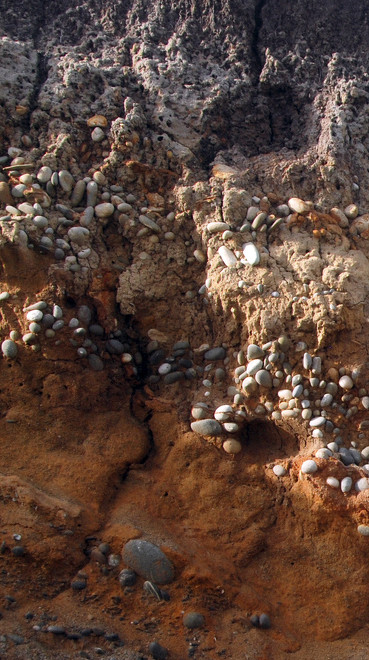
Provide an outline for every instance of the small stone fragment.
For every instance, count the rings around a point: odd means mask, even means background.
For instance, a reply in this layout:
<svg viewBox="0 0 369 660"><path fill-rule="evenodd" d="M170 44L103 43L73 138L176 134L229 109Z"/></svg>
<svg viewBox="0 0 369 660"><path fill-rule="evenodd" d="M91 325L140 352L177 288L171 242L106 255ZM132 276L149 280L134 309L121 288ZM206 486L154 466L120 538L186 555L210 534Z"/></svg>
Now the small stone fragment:
<svg viewBox="0 0 369 660"><path fill-rule="evenodd" d="M229 267L235 266L237 263L237 259L233 252L228 248L225 246L221 246L218 250L218 252L224 264Z"/></svg>
<svg viewBox="0 0 369 660"><path fill-rule="evenodd" d="M281 465L278 464L273 467L273 472L277 477L285 476L286 472L286 469Z"/></svg>

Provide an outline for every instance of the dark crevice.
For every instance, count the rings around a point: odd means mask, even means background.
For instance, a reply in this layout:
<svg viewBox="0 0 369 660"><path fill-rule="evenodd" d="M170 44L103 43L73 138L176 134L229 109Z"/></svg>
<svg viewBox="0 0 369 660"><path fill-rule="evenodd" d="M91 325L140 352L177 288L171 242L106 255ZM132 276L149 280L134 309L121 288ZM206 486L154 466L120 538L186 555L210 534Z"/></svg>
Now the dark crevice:
<svg viewBox="0 0 369 660"><path fill-rule="evenodd" d="M262 14L263 9L266 4L267 0L257 0L255 7L254 18L254 29L252 35L251 47L251 51L253 55L255 64L255 75L258 80L264 64L261 57L259 45L260 32L263 25Z"/></svg>
<svg viewBox="0 0 369 660"><path fill-rule="evenodd" d="M48 60L46 56L43 52L37 52L37 65L36 75L32 92L29 99L29 112L27 116L28 130L30 129L31 117L33 111L37 108L39 95L44 84L48 76L48 68L47 64Z"/></svg>

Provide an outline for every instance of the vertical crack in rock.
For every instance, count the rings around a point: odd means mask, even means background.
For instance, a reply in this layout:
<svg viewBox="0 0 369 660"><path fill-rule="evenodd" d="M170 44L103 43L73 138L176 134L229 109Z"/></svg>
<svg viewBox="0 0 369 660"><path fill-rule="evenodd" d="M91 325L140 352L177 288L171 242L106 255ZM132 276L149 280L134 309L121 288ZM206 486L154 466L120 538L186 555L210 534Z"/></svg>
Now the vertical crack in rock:
<svg viewBox="0 0 369 660"><path fill-rule="evenodd" d="M266 4L267 0L258 0L255 5L254 20L254 28L252 36L251 51L253 53L255 64L255 72L256 78L259 78L261 72L263 68L263 64L260 52L259 42L260 38L260 32L263 25L262 12Z"/></svg>

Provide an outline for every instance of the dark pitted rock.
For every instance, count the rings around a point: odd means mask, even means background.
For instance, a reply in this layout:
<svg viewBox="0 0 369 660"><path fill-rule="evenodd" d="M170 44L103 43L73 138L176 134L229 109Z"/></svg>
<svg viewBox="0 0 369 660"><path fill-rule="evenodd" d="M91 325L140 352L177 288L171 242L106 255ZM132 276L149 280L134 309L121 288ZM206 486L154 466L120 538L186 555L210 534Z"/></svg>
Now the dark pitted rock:
<svg viewBox="0 0 369 660"><path fill-rule="evenodd" d="M165 660L168 656L168 650L159 644L159 643L155 641L149 644L149 651L154 660Z"/></svg>
<svg viewBox="0 0 369 660"><path fill-rule="evenodd" d="M204 616L200 613L196 612L189 612L188 614L184 615L183 619L183 623L186 628L192 629L199 628L203 626L205 622Z"/></svg>
<svg viewBox="0 0 369 660"><path fill-rule="evenodd" d="M174 577L174 569L171 562L159 548L150 542L139 539L129 541L123 548L122 553L123 561L138 574L147 580L160 584L165 584L173 581Z"/></svg>

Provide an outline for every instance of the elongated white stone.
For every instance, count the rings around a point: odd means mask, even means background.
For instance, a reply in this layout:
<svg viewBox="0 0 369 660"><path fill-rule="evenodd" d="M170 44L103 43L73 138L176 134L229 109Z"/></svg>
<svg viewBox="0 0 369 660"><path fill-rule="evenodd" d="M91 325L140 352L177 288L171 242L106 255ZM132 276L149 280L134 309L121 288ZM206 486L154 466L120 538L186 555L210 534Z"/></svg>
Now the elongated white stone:
<svg viewBox="0 0 369 660"><path fill-rule="evenodd" d="M310 425L312 427L319 427L324 425L326 421L326 418L322 416L319 416L312 419L311 418Z"/></svg>
<svg viewBox="0 0 369 660"><path fill-rule="evenodd" d="M341 480L341 491L344 492L348 492L351 490L352 484L352 480L350 477L346 477Z"/></svg>
<svg viewBox="0 0 369 660"><path fill-rule="evenodd" d="M251 243L246 243L243 247L243 253L246 260L248 264L254 266L254 265L258 265L260 262L260 256L259 252L257 248L254 244L250 242Z"/></svg>
<svg viewBox="0 0 369 660"><path fill-rule="evenodd" d="M292 393L290 390L286 389L278 391L278 396L281 400L288 401L291 399L292 399Z"/></svg>
<svg viewBox="0 0 369 660"><path fill-rule="evenodd" d="M210 233L214 233L223 232L230 229L230 227L227 223L221 222L211 222L206 225L206 230Z"/></svg>
<svg viewBox="0 0 369 660"><path fill-rule="evenodd" d="M237 259L233 252L228 248L226 246L222 246L218 249L218 253L220 256L225 265L229 267L234 266L237 264Z"/></svg>
<svg viewBox="0 0 369 660"><path fill-rule="evenodd" d="M326 481L327 485L328 485L333 488L339 488L340 484L339 480L337 478L333 477L327 477Z"/></svg>

